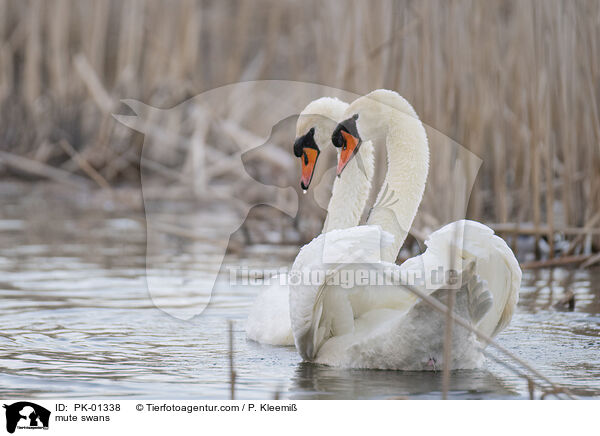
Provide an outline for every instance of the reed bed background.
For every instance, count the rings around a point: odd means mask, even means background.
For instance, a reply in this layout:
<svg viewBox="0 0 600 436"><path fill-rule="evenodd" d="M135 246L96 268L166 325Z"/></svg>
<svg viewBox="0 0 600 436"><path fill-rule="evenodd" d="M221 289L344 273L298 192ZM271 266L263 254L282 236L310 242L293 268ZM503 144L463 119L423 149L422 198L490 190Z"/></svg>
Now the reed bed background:
<svg viewBox="0 0 600 436"><path fill-rule="evenodd" d="M516 246L514 235L525 234L545 241L550 258L557 254L579 263L600 260L592 254L600 249L600 3L596 1L369 1L245 1L73 0L0 0L0 176L40 180L51 179L77 185L85 178L104 189L139 185L142 136L118 124L110 115L123 109L119 99L132 98L166 109L205 91L234 82L264 79L296 80L321 84L363 94L379 87L394 89L411 101L423 121L481 157L483 162L469 202L468 217L490 223ZM272 172L287 172L287 166L273 163Z"/></svg>

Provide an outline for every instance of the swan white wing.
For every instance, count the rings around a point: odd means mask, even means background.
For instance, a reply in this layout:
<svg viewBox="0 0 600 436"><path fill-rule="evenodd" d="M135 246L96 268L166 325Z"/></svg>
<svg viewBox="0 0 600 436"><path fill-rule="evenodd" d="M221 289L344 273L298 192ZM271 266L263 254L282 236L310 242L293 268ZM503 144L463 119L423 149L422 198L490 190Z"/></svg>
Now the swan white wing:
<svg viewBox="0 0 600 436"><path fill-rule="evenodd" d="M246 325L246 335L248 339L264 344L286 346L294 346L294 341L291 326L289 310L289 289L287 284L281 284L278 276L272 278L275 282L261 292L255 300L249 314Z"/></svg>
<svg viewBox="0 0 600 436"><path fill-rule="evenodd" d="M318 351L319 346L330 337L350 333L354 327L354 319L372 309L392 307L396 308L407 307L414 303L411 293L398 293L392 289L374 290L367 286L356 285L355 279L366 272L399 267L379 261L382 251L393 242L393 236L376 226L358 226L352 228L336 230L319 236L301 249L294 263L291 273L294 277L290 283L290 305L291 323L297 349L305 360L312 360Z"/></svg>
<svg viewBox="0 0 600 436"><path fill-rule="evenodd" d="M310 343L318 342L332 331L340 334L342 326L351 326L348 316L352 319L352 309L348 306L346 292L325 291L318 287L326 281L327 273L342 265L352 264L354 269L359 262L378 262L381 256L380 239L384 248L394 240L392 236L382 231L376 226L360 226L348 229L336 230L320 235L308 245L302 248L292 269L291 280L299 282L299 286L317 284L314 288L318 292L305 292L300 295L307 297L310 302L305 307L302 299L300 305L304 310L296 310L296 314L302 313L305 323L310 321L311 338ZM246 326L246 338L262 343L272 345L294 345L290 316L290 299L288 285L280 285L278 277L274 277L275 283L263 290L256 299L250 311ZM324 302L327 307L332 307L337 309L326 311L326 322L319 323ZM352 275L349 268L344 268L346 273Z"/></svg>
<svg viewBox="0 0 600 436"><path fill-rule="evenodd" d="M405 279L400 275L402 268L392 263L383 262L375 264L358 264L344 265L343 270L351 275L366 270L372 274L368 284L358 284L347 288L338 284L322 284L314 302L311 324L304 337L296 336L297 348L306 360L339 367L417 370L430 370L435 368L427 365L430 360L441 364L443 357L445 315L438 313L404 286ZM483 359L476 337L466 329L457 327L454 331L452 368L478 368ZM480 295L490 294L483 287L473 270L468 269L458 278L459 284L455 309L461 317L468 318L470 294L480 290ZM444 301L447 289L443 284L435 288L420 284L415 284L421 291ZM379 285L371 282L373 276L383 277L393 271L392 280ZM423 263L416 260L412 268Z"/></svg>
<svg viewBox="0 0 600 436"><path fill-rule="evenodd" d="M476 325L485 334L494 336L508 325L516 308L522 273L518 263L512 251L502 239L494 234L493 230L478 222L467 220L460 220L447 225L432 233L426 242L427 249L424 255L430 257L430 261L446 267L457 264L459 269L474 261L476 272L481 279L485 281L492 298L492 305ZM484 306L485 302L479 301Z"/></svg>

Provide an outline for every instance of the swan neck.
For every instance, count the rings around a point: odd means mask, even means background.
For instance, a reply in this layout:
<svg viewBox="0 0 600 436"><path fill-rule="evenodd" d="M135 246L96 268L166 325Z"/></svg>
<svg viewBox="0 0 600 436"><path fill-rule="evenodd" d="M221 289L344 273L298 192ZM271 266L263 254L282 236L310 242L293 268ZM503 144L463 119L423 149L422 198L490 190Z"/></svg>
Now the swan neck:
<svg viewBox="0 0 600 436"><path fill-rule="evenodd" d="M428 173L429 161L429 152L427 138L424 127L416 115L408 114L398 110L391 110L385 116L385 140L387 152L387 173L366 224L378 225L384 230L393 234L395 239L393 244L382 251L382 260L394 263L407 236L422 199Z"/></svg>
<svg viewBox="0 0 600 436"><path fill-rule="evenodd" d="M328 207L328 214L323 228L323 232L328 232L332 230L349 228L358 225L368 199L374 172L374 155L372 141L364 141L356 156L349 162L340 177L336 177L334 181L332 193Z"/></svg>

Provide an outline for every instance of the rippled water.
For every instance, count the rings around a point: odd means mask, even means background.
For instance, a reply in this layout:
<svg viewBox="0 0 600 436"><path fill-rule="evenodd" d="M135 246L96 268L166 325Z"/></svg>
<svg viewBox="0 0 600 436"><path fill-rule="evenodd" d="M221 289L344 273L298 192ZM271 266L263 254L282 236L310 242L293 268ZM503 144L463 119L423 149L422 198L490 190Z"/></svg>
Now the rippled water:
<svg viewBox="0 0 600 436"><path fill-rule="evenodd" d="M32 187L5 185L0 197L0 397L189 398L225 399L229 397L228 320L234 320L236 398L348 399L353 398L440 398L441 374L359 370L342 370L301 363L295 349L264 346L245 340L244 321L258 287L229 287L224 279L219 281L208 309L190 321L177 320L153 306L146 284L146 231L136 216L116 208L109 202L100 208L81 193L79 198L51 196ZM497 338L500 343L554 380L567 385L579 396L600 396L600 288L598 271L573 271L560 269L525 272L519 307L510 326ZM528 398L526 383L502 366L490 360L486 371L459 371L452 374L451 398ZM289 265L298 248L279 245L252 246L235 255L228 255L228 262L260 267ZM160 304L185 305L185 298L178 294L180 275L197 265L198 259L173 254L167 271L149 271L163 277L163 287L173 290L173 298ZM576 294L575 311L558 311L552 307L568 287Z"/></svg>

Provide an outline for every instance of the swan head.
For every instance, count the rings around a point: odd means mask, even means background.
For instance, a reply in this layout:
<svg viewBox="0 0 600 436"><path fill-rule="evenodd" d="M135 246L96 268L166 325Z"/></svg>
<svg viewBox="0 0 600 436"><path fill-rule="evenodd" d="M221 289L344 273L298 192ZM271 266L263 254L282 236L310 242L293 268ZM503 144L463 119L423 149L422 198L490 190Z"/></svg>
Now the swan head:
<svg viewBox="0 0 600 436"><path fill-rule="evenodd" d="M296 139L293 147L294 155L301 159L301 189L307 190L313 177L319 155L321 150L327 147L331 138L331 133L342 118L348 104L336 98L326 97L322 97L309 103L299 116L296 127Z"/></svg>
<svg viewBox="0 0 600 436"><path fill-rule="evenodd" d="M315 133L315 129L311 128L306 134L299 137L295 140L293 148L295 156L301 159L301 187L303 190L307 190L314 174L316 163L320 153L320 149L316 143L314 137Z"/></svg>
<svg viewBox="0 0 600 436"><path fill-rule="evenodd" d="M337 173L338 177L350 161L356 154L363 141L371 141L375 144L384 144L389 127L398 116L409 116L418 120L418 116L408 101L394 91L382 89L378 89L364 96L360 97L350 104L346 110L341 121L335 129L331 139L334 145L341 150Z"/></svg>
<svg viewBox="0 0 600 436"><path fill-rule="evenodd" d="M354 114L354 115L338 124L334 130L331 138L332 144L340 150L340 151L336 173L339 178L344 168L355 154L359 151L362 141L357 129L358 114Z"/></svg>

